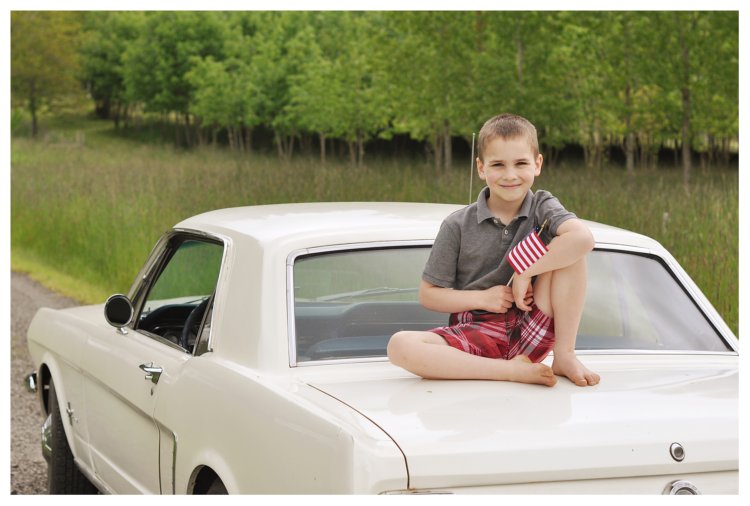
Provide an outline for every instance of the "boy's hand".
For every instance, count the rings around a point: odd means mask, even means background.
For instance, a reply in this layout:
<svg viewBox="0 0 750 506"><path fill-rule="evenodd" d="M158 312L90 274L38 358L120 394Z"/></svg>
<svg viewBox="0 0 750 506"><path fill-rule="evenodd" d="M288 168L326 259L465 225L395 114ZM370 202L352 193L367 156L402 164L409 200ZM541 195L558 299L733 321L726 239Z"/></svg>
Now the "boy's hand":
<svg viewBox="0 0 750 506"><path fill-rule="evenodd" d="M513 279L512 284L512 296L515 303L518 308L524 311L532 311L531 304L533 302L533 288L531 284L531 278L523 275L516 274Z"/></svg>
<svg viewBox="0 0 750 506"><path fill-rule="evenodd" d="M484 303L480 309L495 313L506 313L510 307L512 307L514 301L512 289L510 287L502 285L497 285L483 291L483 299Z"/></svg>

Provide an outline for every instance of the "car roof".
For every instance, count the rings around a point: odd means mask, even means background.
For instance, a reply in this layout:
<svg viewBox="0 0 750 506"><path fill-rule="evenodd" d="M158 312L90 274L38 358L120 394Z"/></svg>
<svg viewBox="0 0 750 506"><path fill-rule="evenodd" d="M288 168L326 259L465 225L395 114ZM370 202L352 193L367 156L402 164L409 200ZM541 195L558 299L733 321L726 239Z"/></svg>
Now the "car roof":
<svg viewBox="0 0 750 506"><path fill-rule="evenodd" d="M451 204L392 202L315 202L248 206L214 210L188 218L177 224L174 228L195 230L237 238L242 237L250 238L262 245L306 236L324 239L328 244L347 243L360 240L373 241L417 239L433 239L445 217L466 206ZM591 221L584 220L591 230L597 243L601 245L619 245L656 250L662 249L658 242L646 236L619 228Z"/></svg>

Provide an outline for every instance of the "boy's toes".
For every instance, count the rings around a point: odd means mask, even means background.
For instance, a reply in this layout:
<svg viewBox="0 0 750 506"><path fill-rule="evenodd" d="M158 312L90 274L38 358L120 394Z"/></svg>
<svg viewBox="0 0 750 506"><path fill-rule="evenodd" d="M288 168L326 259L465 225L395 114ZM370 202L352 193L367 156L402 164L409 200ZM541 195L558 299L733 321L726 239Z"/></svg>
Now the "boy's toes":
<svg viewBox="0 0 750 506"><path fill-rule="evenodd" d="M557 379L554 373L551 368L547 367L540 370L540 379L541 379L540 383L549 386L553 386L557 383Z"/></svg>
<svg viewBox="0 0 750 506"><path fill-rule="evenodd" d="M587 372L589 373L585 374L585 379L588 385L592 386L598 384L600 380L600 376L598 374L591 372Z"/></svg>
<svg viewBox="0 0 750 506"><path fill-rule="evenodd" d="M583 375L577 374L573 374L567 375L568 379L572 382L578 386L586 386L589 384L587 380Z"/></svg>
<svg viewBox="0 0 750 506"><path fill-rule="evenodd" d="M556 374L567 377L571 382L578 386L592 386L599 383L599 375L590 371L576 359L570 360L563 359L557 362L553 361L553 369Z"/></svg>

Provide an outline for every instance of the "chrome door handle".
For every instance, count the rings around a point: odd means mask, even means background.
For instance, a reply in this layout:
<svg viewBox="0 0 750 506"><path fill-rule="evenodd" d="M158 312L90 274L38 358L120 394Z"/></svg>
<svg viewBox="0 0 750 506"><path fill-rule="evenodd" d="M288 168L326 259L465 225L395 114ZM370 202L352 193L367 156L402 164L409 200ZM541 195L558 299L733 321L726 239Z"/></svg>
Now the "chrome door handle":
<svg viewBox="0 0 750 506"><path fill-rule="evenodd" d="M155 384L157 384L160 377L164 369L158 366L154 366L152 362L148 364L142 364L138 367L146 373L146 374L144 379L151 380Z"/></svg>

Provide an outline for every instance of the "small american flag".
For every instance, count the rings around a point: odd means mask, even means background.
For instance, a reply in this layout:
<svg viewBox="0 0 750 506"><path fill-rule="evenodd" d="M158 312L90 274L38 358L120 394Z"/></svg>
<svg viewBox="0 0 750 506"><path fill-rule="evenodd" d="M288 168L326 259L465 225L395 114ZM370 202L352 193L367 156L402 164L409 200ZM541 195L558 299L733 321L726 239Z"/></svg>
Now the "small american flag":
<svg viewBox="0 0 750 506"><path fill-rule="evenodd" d="M547 246L543 242L538 234L538 230L533 230L530 234L517 244L508 254L508 261L517 274L521 274L542 257L548 250Z"/></svg>

